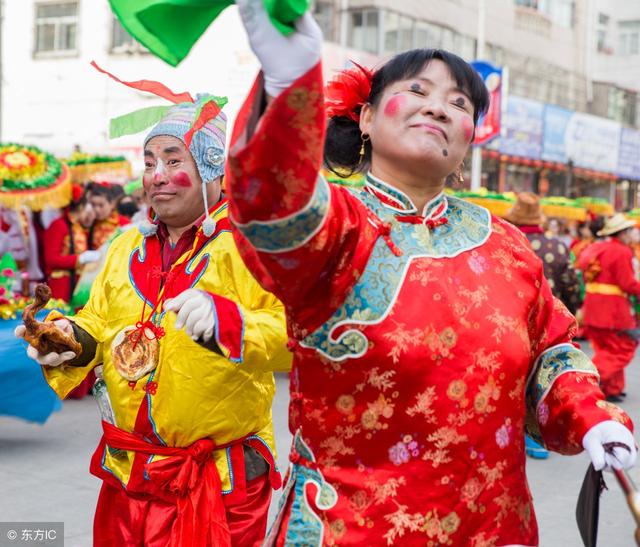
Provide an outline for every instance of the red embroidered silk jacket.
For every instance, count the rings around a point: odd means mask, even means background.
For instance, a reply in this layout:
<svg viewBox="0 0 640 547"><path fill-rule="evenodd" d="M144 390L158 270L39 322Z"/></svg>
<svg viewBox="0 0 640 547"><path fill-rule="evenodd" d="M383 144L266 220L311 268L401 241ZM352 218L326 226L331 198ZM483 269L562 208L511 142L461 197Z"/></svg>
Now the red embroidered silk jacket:
<svg viewBox="0 0 640 547"><path fill-rule="evenodd" d="M537 527L525 473L524 428L551 449L568 455L582 451L581 438L590 427L609 418L631 425L624 411L605 401L598 385L597 371L587 357L570 343L576 323L563 305L553 297L540 263L522 233L479 206L441 194L418 212L408 197L389 184L369 175L364 192L329 184L320 176L325 118L321 69L318 65L270 104L253 133L260 106L261 82L257 82L240 115L234 131L227 182L236 242L254 276L285 303L294 358L291 380L290 427L294 435L289 475L281 508L268 540L278 545L467 545L482 547L512 544L537 545Z"/></svg>

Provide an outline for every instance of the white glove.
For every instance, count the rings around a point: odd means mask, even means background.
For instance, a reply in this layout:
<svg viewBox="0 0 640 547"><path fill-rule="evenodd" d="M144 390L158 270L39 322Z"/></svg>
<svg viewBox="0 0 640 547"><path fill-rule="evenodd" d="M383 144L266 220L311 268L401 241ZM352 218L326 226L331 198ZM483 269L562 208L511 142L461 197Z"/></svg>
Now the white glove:
<svg viewBox="0 0 640 547"><path fill-rule="evenodd" d="M184 328L186 334L194 340L202 339L205 343L209 341L213 335L215 324L215 310L213 299L206 292L196 289L187 289L174 298L167 300L164 305L164 310L176 312L177 316L175 324L175 329L180 329Z"/></svg>
<svg viewBox="0 0 640 547"><path fill-rule="evenodd" d="M100 251L96 250L88 250L81 253L78 257L78 262L80 265L84 265L88 263L93 263L99 261L101 257Z"/></svg>
<svg viewBox="0 0 640 547"><path fill-rule="evenodd" d="M592 427L583 437L582 444L589 456L596 471L614 468L619 470L632 468L635 463L637 455L637 447L633 435L629 429L620 423L612 420L607 420ZM606 452L602 444L613 443L621 443L629 447L629 451L622 447L615 447L612 454Z"/></svg>
<svg viewBox="0 0 640 547"><path fill-rule="evenodd" d="M251 48L262 65L265 81L265 89L268 95L275 97L292 85L291 84L317 64L321 57L322 43L322 32L310 13L307 12L295 22L296 31L285 37L272 23L265 9L263 0L236 0L243 23L247 32Z"/></svg>
<svg viewBox="0 0 640 547"><path fill-rule="evenodd" d="M52 352L46 354L42 354L34 347L29 345L27 349L27 355L41 365L53 367L59 366L65 362L70 360L76 357L75 352L69 351L60 353ZM67 334L73 335L73 329L71 323L66 319L58 319L53 322L55 326ZM14 335L18 338L23 338L27 328L23 325L18 325L14 331Z"/></svg>

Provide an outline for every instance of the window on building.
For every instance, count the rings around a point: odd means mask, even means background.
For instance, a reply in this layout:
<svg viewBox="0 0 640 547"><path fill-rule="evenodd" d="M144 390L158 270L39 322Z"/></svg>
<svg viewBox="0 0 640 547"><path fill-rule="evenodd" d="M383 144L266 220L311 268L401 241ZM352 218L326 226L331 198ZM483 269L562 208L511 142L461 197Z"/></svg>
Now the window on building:
<svg viewBox="0 0 640 547"><path fill-rule="evenodd" d="M377 54L380 50L378 37L379 33L379 10L359 10L351 12L349 20L349 32L348 45L353 48L362 50Z"/></svg>
<svg viewBox="0 0 640 547"><path fill-rule="evenodd" d="M598 16L598 23L605 26L609 24L610 18L608 15L601 13L599 13Z"/></svg>
<svg viewBox="0 0 640 547"><path fill-rule="evenodd" d="M413 46L413 38L414 20L410 17L401 15L399 18L398 31L398 51L405 51L411 49Z"/></svg>
<svg viewBox="0 0 640 547"><path fill-rule="evenodd" d="M537 10L539 6L537 5L539 4L538 0L515 0L515 4L521 6Z"/></svg>
<svg viewBox="0 0 640 547"><path fill-rule="evenodd" d="M640 21L625 21L619 23L618 30L619 28L619 51L620 55L636 55L640 54Z"/></svg>
<svg viewBox="0 0 640 547"><path fill-rule="evenodd" d="M385 11L383 16L384 44L384 54L395 54L398 50L399 20L399 14L391 11Z"/></svg>
<svg viewBox="0 0 640 547"><path fill-rule="evenodd" d="M334 3L330 0L316 0L313 5L313 9L312 13L315 19L318 23L323 33L325 40L329 41L333 41L336 39L334 21Z"/></svg>
<svg viewBox="0 0 640 547"><path fill-rule="evenodd" d="M414 47L425 48L439 48L441 43L442 28L423 21L416 21L414 32Z"/></svg>
<svg viewBox="0 0 640 547"><path fill-rule="evenodd" d="M35 53L40 54L59 52L75 52L77 46L78 8L78 2L62 2L54 3L49 2L45 3L36 3L35 34Z"/></svg>
<svg viewBox="0 0 640 547"><path fill-rule="evenodd" d="M476 41L475 39L465 35L456 35L456 46L454 51L460 56L464 59L468 61L475 59L476 51Z"/></svg>
<svg viewBox="0 0 640 547"><path fill-rule="evenodd" d="M112 53L142 53L149 51L140 44L127 32L118 19L114 17L112 21L112 45L111 49Z"/></svg>

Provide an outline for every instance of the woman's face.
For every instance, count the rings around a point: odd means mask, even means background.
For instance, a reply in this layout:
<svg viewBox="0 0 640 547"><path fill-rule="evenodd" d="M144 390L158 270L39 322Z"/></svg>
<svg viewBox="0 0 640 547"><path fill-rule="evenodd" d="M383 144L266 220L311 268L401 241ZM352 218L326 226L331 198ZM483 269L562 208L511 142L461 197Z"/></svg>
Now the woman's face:
<svg viewBox="0 0 640 547"><path fill-rule="evenodd" d="M90 195L89 201L95 213L95 218L99 221L106 220L111 214L114 208L114 204L110 201L104 196L100 195Z"/></svg>
<svg viewBox="0 0 640 547"><path fill-rule="evenodd" d="M435 177L443 178L455 171L462 161L473 137L474 127L473 117L474 107L468 95L460 89L444 62L434 59L415 77L393 83L385 89L377 106L365 105L362 110L360 126L362 133L370 135L372 148L372 164L374 168L378 161L415 170L427 170Z"/></svg>

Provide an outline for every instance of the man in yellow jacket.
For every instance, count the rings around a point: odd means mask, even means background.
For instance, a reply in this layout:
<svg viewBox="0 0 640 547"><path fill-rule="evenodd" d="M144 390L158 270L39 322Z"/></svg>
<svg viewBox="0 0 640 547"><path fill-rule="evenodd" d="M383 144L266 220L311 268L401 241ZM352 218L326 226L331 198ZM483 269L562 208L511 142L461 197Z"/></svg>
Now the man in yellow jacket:
<svg viewBox="0 0 640 547"><path fill-rule="evenodd" d="M100 364L111 408L103 416L104 436L92 459L91 472L103 480L94 523L94 545L176 545L253 545L264 537L271 490L280 486L280 477L275 465L271 408L275 387L272 371L290 368L284 312L280 302L260 287L244 265L234 245L220 183L224 168L225 116L216 105L197 100L172 106L145 139L144 187L154 213L146 223L119 236L110 247L105 265L94 284L88 304L74 318L47 318L80 341L83 351L42 354L29 345L28 354L42 364L46 379L62 399ZM210 117L198 130L194 122L204 109ZM19 326L15 334L23 336L24 328Z"/></svg>

